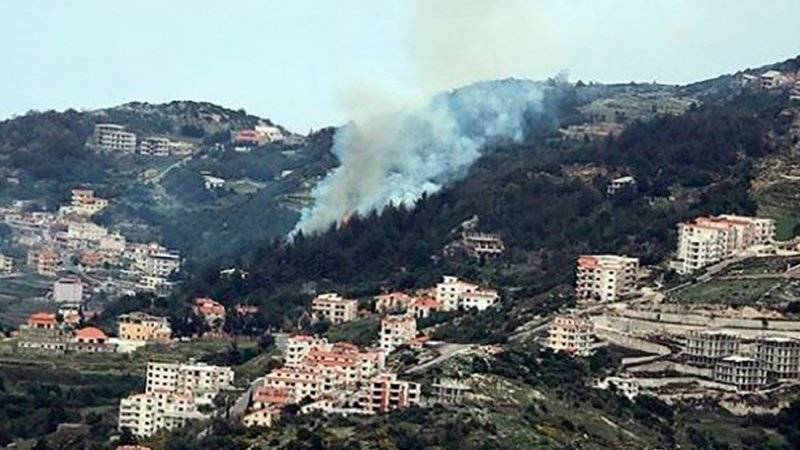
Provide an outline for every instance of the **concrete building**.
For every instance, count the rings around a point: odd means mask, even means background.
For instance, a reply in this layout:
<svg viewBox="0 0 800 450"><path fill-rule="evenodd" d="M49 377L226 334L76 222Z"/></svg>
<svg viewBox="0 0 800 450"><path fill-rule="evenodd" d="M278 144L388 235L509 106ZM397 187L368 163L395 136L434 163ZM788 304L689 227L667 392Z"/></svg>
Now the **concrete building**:
<svg viewBox="0 0 800 450"><path fill-rule="evenodd" d="M462 243L470 255L476 258L493 258L501 255L505 250L505 246L503 241L499 234L493 233L484 233L472 230L466 230L462 232Z"/></svg>
<svg viewBox="0 0 800 450"><path fill-rule="evenodd" d="M430 392L426 397L425 402L429 405L439 404L454 405L458 405L462 404L472 396L473 389L469 384L455 379L440 379L431 384L430 388Z"/></svg>
<svg viewBox="0 0 800 450"><path fill-rule="evenodd" d="M232 368L193 363L183 364L149 362L147 368L145 392L129 396L120 400L118 428L130 430L136 437L145 438L162 429L170 430L185 426L188 421L207 418L208 414L201 412L201 407L213 408L213 399L221 390L231 388L234 378Z"/></svg>
<svg viewBox="0 0 800 450"><path fill-rule="evenodd" d="M779 71L774 70L770 70L765 72L760 75L760 88L767 90L776 89L788 83L789 83L790 79Z"/></svg>
<svg viewBox="0 0 800 450"><path fill-rule="evenodd" d="M52 293L53 301L57 303L65 303L80 304L83 300L83 284L80 278L76 277L63 277L54 282Z"/></svg>
<svg viewBox="0 0 800 450"><path fill-rule="evenodd" d="M366 414L381 414L419 404L421 396L420 384L406 381L398 380L396 374L390 373L383 373L375 376L368 381L362 392L361 406Z"/></svg>
<svg viewBox="0 0 800 450"><path fill-rule="evenodd" d="M0 252L0 274L7 274L13 272L13 260L11 257L4 255Z"/></svg>
<svg viewBox="0 0 800 450"><path fill-rule="evenodd" d="M738 355L734 355L722 359L715 364L713 371L713 379L718 382L735 386L738 392L753 392L766 385L767 381L767 377L766 372L760 361L753 358Z"/></svg>
<svg viewBox="0 0 800 450"><path fill-rule="evenodd" d="M796 379L800 378L800 340L785 337L773 336L760 338L756 344L756 357L762 364L770 379L777 380L781 380Z"/></svg>
<svg viewBox="0 0 800 450"><path fill-rule="evenodd" d="M115 350L115 346L110 343L106 334L101 330L95 327L85 327L75 331L74 336L74 342L72 347L77 351L91 353L112 352Z"/></svg>
<svg viewBox="0 0 800 450"><path fill-rule="evenodd" d="M434 298L423 295L414 299L408 312L410 314L418 319L429 317L434 312L442 309L441 304Z"/></svg>
<svg viewBox="0 0 800 450"><path fill-rule="evenodd" d="M179 271L181 266L181 260L180 255L176 252L162 251L151 254L145 259L144 270L148 275L159 277L167 277L173 273Z"/></svg>
<svg viewBox="0 0 800 450"><path fill-rule="evenodd" d="M60 257L56 252L48 248L42 248L29 251L28 256L28 265L36 270L37 273L44 276L53 277L55 276L60 262Z"/></svg>
<svg viewBox="0 0 800 450"><path fill-rule="evenodd" d="M329 345L326 339L307 335L295 335L287 338L286 341L286 347L284 355L284 361L287 366L294 366L299 365L308 354L312 348Z"/></svg>
<svg viewBox="0 0 800 450"><path fill-rule="evenodd" d="M556 316L551 323L548 330L548 337L546 342L546 346L557 352L565 352L577 356L589 356L592 352L592 345L594 337L592 323L588 320L573 316Z"/></svg>
<svg viewBox="0 0 800 450"><path fill-rule="evenodd" d="M578 299L606 301L611 302L616 301L622 296L633 292L636 286L639 264L638 259L625 256L611 255L581 255L577 261L577 270L576 293Z"/></svg>
<svg viewBox="0 0 800 450"><path fill-rule="evenodd" d="M194 302L193 312L205 320L207 324L213 328L221 328L225 321L226 317L226 309L224 305L210 298L196 298Z"/></svg>
<svg viewBox="0 0 800 450"><path fill-rule="evenodd" d="M81 216L91 216L101 211L109 205L108 200L101 198L95 196L93 190L83 189L75 189L71 191L71 202L69 206L60 208L60 212L64 214L73 214Z"/></svg>
<svg viewBox="0 0 800 450"><path fill-rule="evenodd" d="M339 294L333 293L320 294L312 300L311 307L312 313L317 320L326 320L334 324L339 324L357 319L357 308L358 304L357 300L342 298Z"/></svg>
<svg viewBox="0 0 800 450"><path fill-rule="evenodd" d="M40 312L30 315L25 324L19 327L17 342L17 347L22 350L31 351L56 352L65 352L72 337L72 332L62 324L58 322L56 315L52 313Z"/></svg>
<svg viewBox="0 0 800 450"><path fill-rule="evenodd" d="M684 351L687 357L688 361L694 364L706 367L712 367L721 359L739 353L740 347L740 340L736 335L718 330L703 330L690 332L686 337Z"/></svg>
<svg viewBox="0 0 800 450"><path fill-rule="evenodd" d="M495 306L499 303L499 294L494 290L460 280L456 277L452 276L444 276L443 281L436 285L436 301L442 306L442 310L447 311L475 308L475 309L482 310Z"/></svg>
<svg viewBox="0 0 800 450"><path fill-rule="evenodd" d="M375 301L375 311L380 314L385 314L395 312L404 312L408 310L414 301L414 297L402 292L393 292L386 294L382 294L374 297Z"/></svg>
<svg viewBox="0 0 800 450"><path fill-rule="evenodd" d="M146 343L147 342L160 342L165 343L170 341L171 337L171 328L168 319L164 317L154 316L139 312L132 313L118 316L118 337L122 340Z"/></svg>
<svg viewBox="0 0 800 450"><path fill-rule="evenodd" d="M623 189L628 187L632 187L636 185L636 181L634 177L630 176L622 176L624 177L619 177L612 180L607 187L607 195L613 195Z"/></svg>
<svg viewBox="0 0 800 450"><path fill-rule="evenodd" d="M126 131L124 126L113 124L96 124L93 137L93 145L98 148L108 151L116 151L128 153L133 153L136 149L137 139L136 134Z"/></svg>
<svg viewBox="0 0 800 450"><path fill-rule="evenodd" d="M381 320L380 341L380 348L388 354L400 346L407 345L416 337L417 333L416 318L409 315L388 315Z"/></svg>
<svg viewBox="0 0 800 450"><path fill-rule="evenodd" d="M680 273L687 274L743 252L754 246L767 245L774 243L775 227L774 220L770 219L728 215L722 215L715 217L699 217L689 222L685 222L678 225L678 242L676 270Z"/></svg>

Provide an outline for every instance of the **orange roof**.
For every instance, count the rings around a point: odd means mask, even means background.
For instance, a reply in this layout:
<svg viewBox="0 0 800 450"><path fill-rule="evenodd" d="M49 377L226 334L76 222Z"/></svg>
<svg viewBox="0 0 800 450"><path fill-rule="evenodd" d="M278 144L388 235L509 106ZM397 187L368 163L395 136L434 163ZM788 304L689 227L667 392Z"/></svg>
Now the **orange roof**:
<svg viewBox="0 0 800 450"><path fill-rule="evenodd" d="M420 307L433 309L437 309L441 306L439 302L433 298L425 296L421 297L415 298L414 304L416 307Z"/></svg>
<svg viewBox="0 0 800 450"><path fill-rule="evenodd" d="M51 313L43 312L38 312L40 313L35 313L31 315L28 319L28 324L56 324L57 322L55 314Z"/></svg>
<svg viewBox="0 0 800 450"><path fill-rule="evenodd" d="M79 339L94 340L100 339L103 340L107 339L107 335L101 330L95 327L86 327L75 331L75 337Z"/></svg>

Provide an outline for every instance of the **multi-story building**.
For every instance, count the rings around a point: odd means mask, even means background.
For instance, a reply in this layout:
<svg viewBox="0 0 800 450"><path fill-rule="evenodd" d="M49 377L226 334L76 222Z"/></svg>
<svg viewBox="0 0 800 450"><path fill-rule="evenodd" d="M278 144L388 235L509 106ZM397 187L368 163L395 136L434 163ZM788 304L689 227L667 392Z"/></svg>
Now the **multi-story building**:
<svg viewBox="0 0 800 450"><path fill-rule="evenodd" d="M168 138L160 137L148 137L141 139L139 145L139 152L142 154L154 156L167 156L171 153L172 143Z"/></svg>
<svg viewBox="0 0 800 450"><path fill-rule="evenodd" d="M157 316L153 316L139 312L132 313L118 316L118 337L122 340L138 342L169 342L171 337L171 328L167 318Z"/></svg>
<svg viewBox="0 0 800 450"><path fill-rule="evenodd" d="M286 366L294 366L300 364L312 348L316 347L327 346L328 344L327 339L306 335L295 335L287 338L284 359Z"/></svg>
<svg viewBox="0 0 800 450"><path fill-rule="evenodd" d="M136 149L137 138L135 133L126 131L124 126L113 124L96 124L92 139L92 144L96 147L108 151L116 151L129 153L133 153Z"/></svg>
<svg viewBox="0 0 800 450"><path fill-rule="evenodd" d="M120 403L118 429L129 429L136 437L148 437L162 429L170 430L184 426L189 420L208 418L207 414L201 412L201 405L209 408L213 407L213 399L221 390L231 388L234 378L232 368L193 363L185 364L159 363L149 362L147 369L145 392L132 395L122 399Z"/></svg>
<svg viewBox="0 0 800 450"><path fill-rule="evenodd" d="M753 246L770 244L774 241L775 229L774 220L770 219L728 215L723 215L715 217L699 217L689 222L678 224L677 272L687 274L735 255L744 251Z"/></svg>
<svg viewBox="0 0 800 450"><path fill-rule="evenodd" d="M60 257L56 252L48 248L39 248L28 252L28 265L36 270L37 273L44 276L53 277L55 276L60 262Z"/></svg>
<svg viewBox="0 0 800 450"><path fill-rule="evenodd" d="M80 304L83 300L83 284L80 278L72 276L61 278L54 282L53 286L52 295L53 301L57 303L65 303Z"/></svg>
<svg viewBox="0 0 800 450"><path fill-rule="evenodd" d="M587 299L605 301L616 301L622 296L631 292L635 289L639 264L638 259L625 256L611 255L580 255L577 261L577 271L576 294L579 299Z"/></svg>
<svg viewBox="0 0 800 450"><path fill-rule="evenodd" d="M719 360L715 365L713 371L713 379L718 382L735 386L738 392L752 392L766 385L767 381L766 371L763 367L760 361L753 358L737 355L733 355Z"/></svg>
<svg viewBox="0 0 800 450"><path fill-rule="evenodd" d="M470 255L476 258L492 258L500 256L505 250L505 246L503 241L499 234L493 233L485 233L472 230L466 230L462 232L462 244Z"/></svg>
<svg viewBox="0 0 800 450"><path fill-rule="evenodd" d="M796 379L800 378L800 340L786 337L776 336L770 336L759 339L756 343L756 357L762 364L768 375L772 379L777 380Z"/></svg>
<svg viewBox="0 0 800 450"><path fill-rule="evenodd" d="M690 332L686 337L684 351L688 359L691 363L703 366L713 367L718 360L739 353L740 347L740 340L736 335L718 330L702 330Z"/></svg>
<svg viewBox="0 0 800 450"><path fill-rule="evenodd" d="M368 380L361 392L361 404L365 413L370 414L381 414L419 404L421 396L420 384L406 381L398 380L396 374L390 373L384 373L375 376Z"/></svg>
<svg viewBox="0 0 800 450"><path fill-rule="evenodd" d="M64 352L72 338L71 332L63 324L59 322L55 314L42 312L30 315L25 325L20 326L18 332L17 347L26 350L52 352Z"/></svg>
<svg viewBox="0 0 800 450"><path fill-rule="evenodd" d="M335 324L339 324L357 319L357 311L358 301L353 299L346 299L335 293L327 293L319 295L312 300L311 309L313 314L316 319L323 319Z"/></svg>
<svg viewBox="0 0 800 450"><path fill-rule="evenodd" d="M472 395L473 389L471 385L457 379L438 379L430 385L430 393L426 397L426 404L430 405L437 404L461 404Z"/></svg>
<svg viewBox="0 0 800 450"><path fill-rule="evenodd" d="M144 272L151 276L162 277L167 277L181 268L181 259L179 254L175 252L163 251L150 254L145 260L144 265Z"/></svg>
<svg viewBox="0 0 800 450"><path fill-rule="evenodd" d="M92 353L107 352L115 351L115 347L109 343L107 335L101 330L95 327L85 327L75 331L74 336L74 341L72 346L76 351Z"/></svg>
<svg viewBox="0 0 800 450"><path fill-rule="evenodd" d="M408 312L416 318L428 318L432 312L442 310L440 303L434 298L423 295L414 299Z"/></svg>
<svg viewBox="0 0 800 450"><path fill-rule="evenodd" d="M592 353L593 333L593 326L590 321L574 316L556 316L551 323L548 330L548 337L546 342L546 346L557 352L561 351L578 356L588 356Z"/></svg>
<svg viewBox="0 0 800 450"><path fill-rule="evenodd" d="M13 272L13 259L0 253L0 274L5 274Z"/></svg>
<svg viewBox="0 0 800 450"><path fill-rule="evenodd" d="M381 320L380 341L380 348L388 354L400 346L407 345L416 337L417 333L416 318L410 315L388 315Z"/></svg>
<svg viewBox="0 0 800 450"><path fill-rule="evenodd" d="M108 206L108 200L101 198L95 196L93 190L83 189L75 189L71 191L71 202L69 206L63 206L59 209L59 213L63 215L74 214L80 216L91 216L99 212Z"/></svg>
<svg viewBox="0 0 800 450"><path fill-rule="evenodd" d="M452 276L444 276L443 281L436 286L436 300L442 306L442 310L448 311L475 308L479 310L483 310L496 305L499 303L499 294L494 290L460 280L456 277Z"/></svg>

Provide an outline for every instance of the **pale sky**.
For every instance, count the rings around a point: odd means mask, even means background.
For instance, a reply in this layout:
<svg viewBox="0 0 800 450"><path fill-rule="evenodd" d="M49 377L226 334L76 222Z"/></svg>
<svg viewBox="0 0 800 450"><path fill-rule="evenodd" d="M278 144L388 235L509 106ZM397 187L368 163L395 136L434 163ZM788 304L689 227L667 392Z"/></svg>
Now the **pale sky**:
<svg viewBox="0 0 800 450"><path fill-rule="evenodd" d="M303 133L311 127L341 124L350 115L342 100L344 91L353 102L353 87L368 83L396 87L398 91L423 91L452 87L481 78L497 77L544 78L566 69L571 78L607 82L648 81L684 83L790 58L800 53L800 0L739 1L733 0L314 0L148 0L124 1L81 0L0 0L0 119L35 109L98 108L135 100L157 102L184 99L208 101L263 116Z"/></svg>

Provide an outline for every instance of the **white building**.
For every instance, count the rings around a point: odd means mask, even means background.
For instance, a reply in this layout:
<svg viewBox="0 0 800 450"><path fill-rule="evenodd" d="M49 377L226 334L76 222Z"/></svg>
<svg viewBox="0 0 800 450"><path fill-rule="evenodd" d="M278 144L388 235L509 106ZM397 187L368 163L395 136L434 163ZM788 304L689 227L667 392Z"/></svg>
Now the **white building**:
<svg viewBox="0 0 800 450"><path fill-rule="evenodd" d="M577 271L576 294L579 299L590 299L604 301L616 301L622 296L633 292L636 286L637 277L639 266L639 259L630 257L615 255L581 255L577 261Z"/></svg>
<svg viewBox="0 0 800 450"><path fill-rule="evenodd" d="M120 403L118 429L129 429L136 437L149 437L159 430L164 429L171 430L185 425L189 420L208 418L206 414L200 412L200 406L212 407L214 398L221 390L231 388L234 378L234 374L231 368L208 365L199 363L181 364L149 362L147 368L145 392L132 395L122 399Z"/></svg>
<svg viewBox="0 0 800 450"><path fill-rule="evenodd" d="M300 364L312 348L320 346L326 346L328 343L326 339L307 335L294 335L286 338L286 347L284 353L284 361L287 366L295 366Z"/></svg>
<svg viewBox="0 0 800 450"><path fill-rule="evenodd" d="M770 70L765 72L760 75L760 85L762 89L776 89L790 82L789 78L779 71L774 70Z"/></svg>
<svg viewBox="0 0 800 450"><path fill-rule="evenodd" d="M357 311L358 301L353 299L346 299L335 293L327 293L319 295L312 300L311 309L313 314L316 319L323 319L335 324L339 324L357 319Z"/></svg>
<svg viewBox="0 0 800 450"><path fill-rule="evenodd" d="M719 330L701 330L690 332L686 337L684 351L688 360L695 364L712 367L720 359L739 353L740 347L740 340L736 335Z"/></svg>
<svg viewBox="0 0 800 450"><path fill-rule="evenodd" d="M548 337L546 342L546 346L557 352L563 351L572 355L581 356L591 356L593 339L593 325L590 321L574 316L556 316L551 323L548 330Z"/></svg>
<svg viewBox="0 0 800 450"><path fill-rule="evenodd" d="M97 147L109 151L116 151L133 153L136 149L137 138L135 134L130 132L126 131L124 126L113 124L96 124L93 139L93 144Z"/></svg>
<svg viewBox="0 0 800 450"><path fill-rule="evenodd" d="M482 287L478 285L463 281L453 276L444 276L442 282L437 284L435 292L436 300L441 306L444 311L448 311L474 308L480 310L484 310L490 307L496 306L499 302L499 294L494 290Z"/></svg>
<svg viewBox="0 0 800 450"><path fill-rule="evenodd" d="M774 220L770 219L728 215L722 215L715 217L699 217L689 222L685 222L678 225L678 243L676 268L679 273L686 274L744 252L754 246L770 245L774 242L775 228Z"/></svg>
<svg viewBox="0 0 800 450"><path fill-rule="evenodd" d="M13 271L13 259L0 253L0 274L5 274L9 273Z"/></svg>
<svg viewBox="0 0 800 450"><path fill-rule="evenodd" d="M612 180L607 187L607 194L611 195L615 194L624 188L630 186L635 186L636 182L635 178L631 176L622 176L624 177L619 177Z"/></svg>
<svg viewBox="0 0 800 450"><path fill-rule="evenodd" d="M800 378L800 340L786 337L776 336L769 336L758 340L756 344L756 357L763 364L763 368L767 371L768 376L776 380L796 379Z"/></svg>
<svg viewBox="0 0 800 450"><path fill-rule="evenodd" d="M407 345L416 337L417 333L416 319L410 315L388 315L381 320L380 341L380 348L388 354L403 345Z"/></svg>
<svg viewBox="0 0 800 450"><path fill-rule="evenodd" d="M83 299L83 285L81 280L76 277L64 277L54 282L53 287L53 301L57 303L71 303L80 304Z"/></svg>

